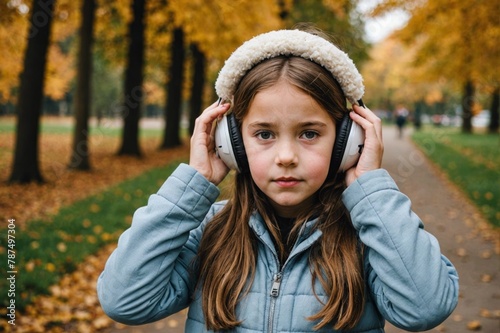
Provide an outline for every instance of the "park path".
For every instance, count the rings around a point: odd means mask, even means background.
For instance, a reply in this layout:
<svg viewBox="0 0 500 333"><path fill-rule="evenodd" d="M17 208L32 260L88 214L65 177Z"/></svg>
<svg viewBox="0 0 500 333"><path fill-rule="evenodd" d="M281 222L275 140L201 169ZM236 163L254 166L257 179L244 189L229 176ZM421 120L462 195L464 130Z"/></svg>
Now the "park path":
<svg viewBox="0 0 500 333"><path fill-rule="evenodd" d="M413 144L409 138L411 129L407 128L402 138L398 138L394 127L384 127L384 141L385 149L383 167L387 169L396 181L401 191L408 195L412 201L414 210L424 222L425 228L439 240L443 254L453 262L459 272L460 282L460 299L457 308L445 322L429 332L445 332L454 333L471 332L474 327L478 332L491 333L500 333L500 259L484 221L469 200L435 168ZM181 312L156 323L134 327L118 325L105 331L105 333L182 333L186 312ZM407 332L386 324L386 333L396 333ZM433 143L429 142L425 149L433 149Z"/></svg>

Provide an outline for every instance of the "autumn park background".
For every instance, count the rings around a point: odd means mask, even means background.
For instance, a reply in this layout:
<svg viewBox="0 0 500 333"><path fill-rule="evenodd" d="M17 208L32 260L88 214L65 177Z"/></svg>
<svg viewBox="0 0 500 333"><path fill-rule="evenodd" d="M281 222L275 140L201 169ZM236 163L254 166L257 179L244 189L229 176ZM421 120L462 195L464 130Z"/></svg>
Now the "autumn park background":
<svg viewBox="0 0 500 333"><path fill-rule="evenodd" d="M139 0L117 1L91 0L8 0L0 2L0 192L2 272L16 271L15 296L16 328L7 323L9 282L2 275L1 285L0 331L39 332L95 332L112 324L100 309L95 293L95 281L120 234L129 225L135 208L142 206L178 163L188 159L189 137L197 115L216 99L213 87L217 73L230 53L245 40L265 31L292 27L299 22L310 22L331 35L334 42L351 56L364 76L366 91L364 102L384 119L386 126L394 126L392 112L402 104L410 111L408 127L413 127L412 139L446 176L461 189L478 208L494 232L500 227L500 144L499 131L500 7L497 1L475 0L377 0ZM404 14L409 21L386 38L373 42L366 37L365 23L376 23L396 11Z"/></svg>

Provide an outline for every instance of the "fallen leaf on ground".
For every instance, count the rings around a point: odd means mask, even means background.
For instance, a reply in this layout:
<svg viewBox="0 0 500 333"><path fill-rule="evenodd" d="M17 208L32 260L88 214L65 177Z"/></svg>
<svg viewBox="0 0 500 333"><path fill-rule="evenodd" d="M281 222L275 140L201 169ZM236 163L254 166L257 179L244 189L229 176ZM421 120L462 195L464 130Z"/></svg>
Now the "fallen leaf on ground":
<svg viewBox="0 0 500 333"><path fill-rule="evenodd" d="M22 185L14 184L7 186L0 186L0 215L16 219L16 226L23 229L27 221L38 219L46 220L58 212L61 208L90 195L96 194L110 186L126 179L132 178L152 168L162 166L175 159L185 158L189 155L187 146L165 150L159 150L160 138L141 138L141 149L143 153L143 158L124 156L117 156L120 137L101 137L97 140L91 136L90 142L92 181L89 181L89 173L75 171L67 168L72 144L72 135L45 133L39 137L39 145L44 148L40 153L40 170L46 182L41 184L35 183ZM4 152L0 164L0 179L5 180L10 176L13 154L15 136L10 133L0 133L0 151ZM101 209L97 204L92 204L88 209L95 212ZM66 121L73 122L70 117ZM55 119L60 122L65 119ZM41 120L46 121L47 117Z"/></svg>
<svg viewBox="0 0 500 333"><path fill-rule="evenodd" d="M464 248L458 248L457 251L457 255L460 257L465 257L467 254L467 250Z"/></svg>
<svg viewBox="0 0 500 333"><path fill-rule="evenodd" d="M481 324L478 320L474 320L467 323L467 329L473 331L477 331L481 329Z"/></svg>
<svg viewBox="0 0 500 333"><path fill-rule="evenodd" d="M493 316L491 312L487 309L482 308L480 311L480 316L484 318L492 318Z"/></svg>
<svg viewBox="0 0 500 333"><path fill-rule="evenodd" d="M179 322L177 320L173 319L168 321L168 326L171 328L175 328L179 326Z"/></svg>
<svg viewBox="0 0 500 333"><path fill-rule="evenodd" d="M492 257L492 251L490 250L486 250L481 253L481 257L484 259L488 259Z"/></svg>
<svg viewBox="0 0 500 333"><path fill-rule="evenodd" d="M481 276L481 282L488 283L492 281L492 276L489 274L484 274L482 275Z"/></svg>

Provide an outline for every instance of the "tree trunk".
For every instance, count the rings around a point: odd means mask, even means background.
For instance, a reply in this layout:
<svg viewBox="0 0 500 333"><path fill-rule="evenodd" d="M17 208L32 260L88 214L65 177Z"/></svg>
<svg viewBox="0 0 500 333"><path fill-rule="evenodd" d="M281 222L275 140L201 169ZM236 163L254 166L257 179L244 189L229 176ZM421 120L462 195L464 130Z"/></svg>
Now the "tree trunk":
<svg viewBox="0 0 500 333"><path fill-rule="evenodd" d="M492 101L490 111L490 119L489 128L488 126L489 133L498 133L499 131L499 122L500 96L500 88L496 87L493 92L492 95Z"/></svg>
<svg viewBox="0 0 500 333"><path fill-rule="evenodd" d="M54 13L55 0L33 0L28 43L25 53L23 71L20 78L20 84L17 108L17 120L16 141L12 172L8 182L23 183L28 183L33 181L44 182L39 168L38 151L39 125L42 106L47 55L52 20Z"/></svg>
<svg viewBox="0 0 500 333"><path fill-rule="evenodd" d="M280 11L279 10L279 15L280 19L284 22L288 17L289 16L289 12L286 7L287 7L285 1L283 0L278 0L278 4Z"/></svg>
<svg viewBox="0 0 500 333"><path fill-rule="evenodd" d="M166 123L163 142L160 148L165 149L175 147L181 145L179 126L180 128L181 105L182 97L183 75L184 60L185 56L184 47L184 34L182 28L175 28L173 31L173 39L171 49L171 60L169 72L169 80L167 88L167 98L165 116L165 123Z"/></svg>
<svg viewBox="0 0 500 333"><path fill-rule="evenodd" d="M80 46L79 51L77 84L75 100L75 117L76 123L73 140L73 147L69 167L73 169L86 170L90 169L89 157L88 138L89 131L88 126L88 121L90 112L91 90L92 57L93 29L95 13L95 0L84 0L82 7L82 23L80 35Z"/></svg>
<svg viewBox="0 0 500 333"><path fill-rule="evenodd" d="M203 92L203 88L205 80L205 64L206 62L205 55L201 52L196 44L191 44L191 51L194 63L193 78L190 101L190 113L189 132L192 136L194 129L195 121L197 117L201 114L202 110Z"/></svg>
<svg viewBox="0 0 500 333"><path fill-rule="evenodd" d="M475 92L475 88L471 80L467 80L464 87L464 93L462 105L462 133L472 133L472 124L471 120L473 112L472 112L474 104Z"/></svg>
<svg viewBox="0 0 500 333"><path fill-rule="evenodd" d="M129 26L129 36L130 40L128 52L128 65L126 69L125 82L123 112L124 125L122 133L122 144L118 154L123 155L141 156L141 152L139 146L139 124L140 114L143 97L143 86L144 42L144 34L145 26L144 22L145 0L133 0L132 7L133 19Z"/></svg>

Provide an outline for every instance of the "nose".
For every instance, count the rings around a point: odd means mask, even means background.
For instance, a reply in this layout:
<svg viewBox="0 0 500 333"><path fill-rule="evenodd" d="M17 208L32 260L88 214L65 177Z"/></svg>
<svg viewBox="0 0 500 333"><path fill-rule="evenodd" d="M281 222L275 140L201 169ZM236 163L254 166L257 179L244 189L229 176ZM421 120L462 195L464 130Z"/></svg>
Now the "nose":
<svg viewBox="0 0 500 333"><path fill-rule="evenodd" d="M298 152L296 145L290 140L284 139L279 141L279 142L276 146L276 153L275 162L279 165L288 167L297 165L298 161L298 156L297 152Z"/></svg>

